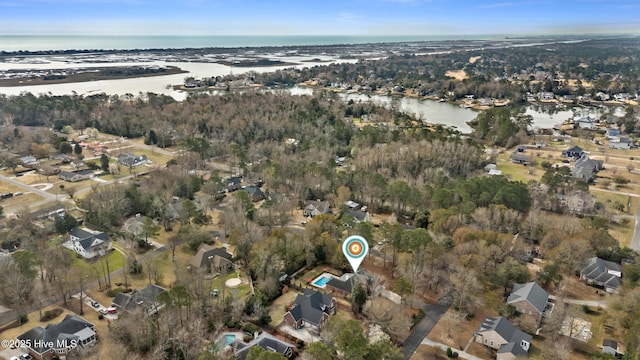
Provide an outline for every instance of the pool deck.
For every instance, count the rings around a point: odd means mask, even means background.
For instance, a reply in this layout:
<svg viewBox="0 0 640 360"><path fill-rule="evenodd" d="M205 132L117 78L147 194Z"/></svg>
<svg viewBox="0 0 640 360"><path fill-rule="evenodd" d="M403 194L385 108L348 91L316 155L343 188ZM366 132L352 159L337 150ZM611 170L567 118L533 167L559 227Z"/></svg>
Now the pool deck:
<svg viewBox="0 0 640 360"><path fill-rule="evenodd" d="M325 272L323 273L311 281L310 284L315 287L322 289L324 289L326 285L325 286L326 282L322 285L316 284L316 282L325 277L330 279L331 278L337 278L337 276L327 272Z"/></svg>

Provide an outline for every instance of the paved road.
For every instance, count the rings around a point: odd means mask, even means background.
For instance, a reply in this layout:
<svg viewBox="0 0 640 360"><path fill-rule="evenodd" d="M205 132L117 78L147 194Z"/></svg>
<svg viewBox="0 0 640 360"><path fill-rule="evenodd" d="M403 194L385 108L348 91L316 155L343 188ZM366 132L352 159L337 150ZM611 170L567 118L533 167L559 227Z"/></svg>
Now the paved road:
<svg viewBox="0 0 640 360"><path fill-rule="evenodd" d="M592 186L588 188L590 189L589 190L604 192L606 192L620 195L633 197L640 198L640 194L631 193L605 189L599 188Z"/></svg>
<svg viewBox="0 0 640 360"><path fill-rule="evenodd" d="M406 360L410 359L413 354L431 331L436 324L446 312L450 306L450 302L441 298L438 303L432 304L426 304L422 306L422 308L426 315L419 324L415 326L411 333L405 340L403 344L403 349L404 359Z"/></svg>
<svg viewBox="0 0 640 360"><path fill-rule="evenodd" d="M23 183L12 178L6 176L0 175L0 180L1 180L10 184L21 188L29 192L37 194L44 197L50 201L56 199L55 195Z"/></svg>
<svg viewBox="0 0 640 360"><path fill-rule="evenodd" d="M433 341L427 338L425 338L422 342L423 345L431 346L432 347L436 347L446 351L446 349L451 347L445 344ZM452 348L452 351L453 350L458 353L459 357L459 358L471 360L485 360L481 358L470 354L469 354L464 351Z"/></svg>
<svg viewBox="0 0 640 360"><path fill-rule="evenodd" d="M636 251L640 251L640 203L639 205L636 214L635 224L633 236L630 246L631 249Z"/></svg>

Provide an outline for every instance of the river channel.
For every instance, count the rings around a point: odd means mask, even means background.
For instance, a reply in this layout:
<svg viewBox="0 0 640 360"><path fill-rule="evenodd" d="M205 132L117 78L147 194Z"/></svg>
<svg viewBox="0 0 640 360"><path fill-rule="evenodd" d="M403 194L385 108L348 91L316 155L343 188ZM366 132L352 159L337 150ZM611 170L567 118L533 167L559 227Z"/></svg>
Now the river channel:
<svg viewBox="0 0 640 360"><path fill-rule="evenodd" d="M232 67L216 63L180 62L151 61L140 63L125 62L121 63L108 63L109 66L155 65L161 66L168 65L178 66L189 73L170 75L112 80L102 80L87 82L28 86L0 87L0 94L17 95L26 92L36 94L68 95L72 94L87 95L102 93L110 95L136 94L149 92L168 95L180 101L186 98L187 92L172 89L171 85L182 84L187 76L199 78L251 72L267 72L292 66L272 67ZM467 123L476 117L478 112L474 110L460 107L450 103L406 97L395 97L380 95L341 93L341 98L346 101L351 100L356 102L369 101L379 105L388 107L393 106L426 122L454 127L463 133L469 133L473 130ZM599 116L605 109L569 109L561 110L528 106L526 113L533 117L533 128L551 128L560 123L577 116ZM11 69L55 69L105 66L105 63L71 63L46 59L48 61L28 63L0 63L0 70ZM329 62L351 62L356 61L326 57L319 60L326 62L305 62L294 66L299 68L325 64ZM312 94L312 89L295 86L288 90L297 95ZM285 61L311 60L298 58L281 58ZM614 113L619 116L620 110Z"/></svg>

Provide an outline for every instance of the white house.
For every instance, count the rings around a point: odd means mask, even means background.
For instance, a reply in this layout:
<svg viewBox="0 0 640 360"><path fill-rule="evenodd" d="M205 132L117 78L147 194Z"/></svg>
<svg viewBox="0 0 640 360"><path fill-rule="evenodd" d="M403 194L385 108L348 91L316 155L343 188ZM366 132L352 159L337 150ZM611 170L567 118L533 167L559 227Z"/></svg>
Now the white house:
<svg viewBox="0 0 640 360"><path fill-rule="evenodd" d="M102 256L108 253L113 248L109 237L106 233L90 230L86 228L82 228L76 227L71 230L70 235L70 239L63 245L68 248L80 256L86 259L90 259L98 256Z"/></svg>
<svg viewBox="0 0 640 360"><path fill-rule="evenodd" d="M623 102L631 99L631 95L628 93L620 93L614 95L614 99L617 101L619 101Z"/></svg>
<svg viewBox="0 0 640 360"><path fill-rule="evenodd" d="M610 140L609 147L612 149L630 149L633 144L633 141L627 137L615 137Z"/></svg>
<svg viewBox="0 0 640 360"><path fill-rule="evenodd" d="M71 172L65 171L61 171L59 174L59 178L66 181L71 182L75 182L90 179L94 174L93 170L83 170L79 171Z"/></svg>
<svg viewBox="0 0 640 360"><path fill-rule="evenodd" d="M555 96L553 92L540 92L537 94L537 98L540 100L553 100Z"/></svg>
<svg viewBox="0 0 640 360"><path fill-rule="evenodd" d="M577 120L576 121L577 124L580 129L593 129L595 126L594 120L589 117L583 117L585 118L580 118Z"/></svg>

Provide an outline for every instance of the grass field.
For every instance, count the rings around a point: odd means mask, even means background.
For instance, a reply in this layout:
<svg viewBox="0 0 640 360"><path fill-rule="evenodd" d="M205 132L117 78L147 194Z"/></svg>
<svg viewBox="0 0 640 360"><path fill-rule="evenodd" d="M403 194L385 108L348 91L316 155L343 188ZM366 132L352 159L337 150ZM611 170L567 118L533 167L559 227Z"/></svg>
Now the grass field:
<svg viewBox="0 0 640 360"><path fill-rule="evenodd" d="M599 172L597 182L590 186L590 193L595 196L596 200L604 205L607 213L617 215L635 215L640 199L632 197L626 194L640 194L640 172L635 170L630 172L625 168L629 161L629 157L640 156L640 150L635 150L619 155L622 150L617 150L615 155L607 156L598 150L597 146L590 141L572 138L572 144L576 144L584 149L593 151L591 158L605 160L605 170ZM532 180L540 181L545 171L542 167L542 162L548 162L552 164L558 164L562 162L561 151L567 148L571 144L555 142L549 142L550 146L540 149L527 149L524 154L532 156L534 165L528 167L510 162L509 157L512 151L508 150L498 156L496 160L497 169L514 181L521 181L527 183ZM616 224L610 224L610 234L620 242L621 246L628 246L633 238L634 221L621 221ZM612 184L607 190L611 191L599 191L607 179L611 179L615 176L621 176L630 180L629 184L615 188ZM621 203L625 207L624 211L617 210ZM627 212L626 207L630 199L630 205ZM605 154L609 154L610 149L606 149ZM640 161L638 166L640 170Z"/></svg>
<svg viewBox="0 0 640 360"><path fill-rule="evenodd" d="M112 272L125 266L126 258L123 254L116 250L110 253L108 257L109 268ZM95 270L100 270L102 265L100 262L89 262L82 259L73 254L73 259L74 259L72 267L78 267L83 268L89 270L91 275Z"/></svg>

